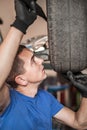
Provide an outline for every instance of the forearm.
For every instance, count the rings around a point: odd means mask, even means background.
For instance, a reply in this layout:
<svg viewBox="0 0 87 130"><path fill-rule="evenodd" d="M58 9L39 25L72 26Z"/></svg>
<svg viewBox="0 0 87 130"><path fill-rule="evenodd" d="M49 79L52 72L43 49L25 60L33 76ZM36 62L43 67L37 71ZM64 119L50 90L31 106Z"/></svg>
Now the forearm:
<svg viewBox="0 0 87 130"><path fill-rule="evenodd" d="M0 62L1 60L0 69L0 88L2 86L6 79L11 69L15 56L21 40L23 36L23 33L17 29L13 27L11 27L11 28L2 44L1 43L0 50Z"/></svg>
<svg viewBox="0 0 87 130"><path fill-rule="evenodd" d="M76 112L75 117L76 121L77 121L81 128L82 129L87 129L87 98L82 98L81 104L79 110Z"/></svg>

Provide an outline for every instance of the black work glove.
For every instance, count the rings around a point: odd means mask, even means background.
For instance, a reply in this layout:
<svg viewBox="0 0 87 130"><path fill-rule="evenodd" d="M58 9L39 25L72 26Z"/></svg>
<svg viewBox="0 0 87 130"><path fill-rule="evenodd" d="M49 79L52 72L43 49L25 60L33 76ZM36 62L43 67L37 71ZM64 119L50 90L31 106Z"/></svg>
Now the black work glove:
<svg viewBox="0 0 87 130"><path fill-rule="evenodd" d="M68 79L70 80L72 84L76 87L83 97L87 98L87 75L85 74L80 73L78 74L74 74L70 71L68 71L67 74Z"/></svg>
<svg viewBox="0 0 87 130"><path fill-rule="evenodd" d="M36 2L38 0L33 0L34 1L36 6L35 5L36 9L35 7L37 15L41 17L46 21L47 21L47 18L43 10ZM32 0L21 0L26 3L28 7L32 7L31 6L32 1L31 3Z"/></svg>
<svg viewBox="0 0 87 130"><path fill-rule="evenodd" d="M15 27L24 33L26 33L26 31L29 26L30 25L34 22L37 17L36 12L35 4L34 0L31 0L30 7L27 6L26 3L25 3L21 0L15 0L15 6L16 16L16 20L14 22L11 26L14 26Z"/></svg>
<svg viewBox="0 0 87 130"><path fill-rule="evenodd" d="M36 6L35 8L36 4L36 1L38 0L20 0L23 2L30 8L33 10L34 9L36 13ZM33 4L34 2L34 6Z"/></svg>

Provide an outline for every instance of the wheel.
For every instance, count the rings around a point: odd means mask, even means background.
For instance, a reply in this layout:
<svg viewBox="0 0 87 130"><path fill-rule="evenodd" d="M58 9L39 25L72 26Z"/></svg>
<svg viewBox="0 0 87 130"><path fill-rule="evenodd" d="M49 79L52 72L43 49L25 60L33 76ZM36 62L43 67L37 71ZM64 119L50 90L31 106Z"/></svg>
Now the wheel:
<svg viewBox="0 0 87 130"><path fill-rule="evenodd" d="M59 72L63 72L63 73L69 70L70 70L73 72L78 72L86 68L87 66L87 0L47 0L47 8L48 26L48 37L49 47L50 61L52 66L54 70Z"/></svg>

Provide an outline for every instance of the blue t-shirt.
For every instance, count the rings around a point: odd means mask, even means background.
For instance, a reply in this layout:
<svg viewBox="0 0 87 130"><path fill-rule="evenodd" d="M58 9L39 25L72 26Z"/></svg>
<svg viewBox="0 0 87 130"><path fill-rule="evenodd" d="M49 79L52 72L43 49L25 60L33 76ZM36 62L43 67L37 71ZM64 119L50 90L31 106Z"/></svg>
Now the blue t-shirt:
<svg viewBox="0 0 87 130"><path fill-rule="evenodd" d="M26 96L14 90L11 90L10 93L11 97L11 101L9 105L5 111L1 116L0 114L0 130L52 130L52 118L57 112L61 110L64 106L57 101L51 94L44 90L39 90L36 96L33 98Z"/></svg>

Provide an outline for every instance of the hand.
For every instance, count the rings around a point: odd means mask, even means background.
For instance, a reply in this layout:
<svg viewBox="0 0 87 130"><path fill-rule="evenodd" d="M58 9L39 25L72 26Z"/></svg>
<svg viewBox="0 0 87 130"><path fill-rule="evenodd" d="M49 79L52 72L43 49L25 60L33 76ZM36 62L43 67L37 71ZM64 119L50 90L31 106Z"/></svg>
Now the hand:
<svg viewBox="0 0 87 130"><path fill-rule="evenodd" d="M34 22L37 17L35 9L35 3L36 2L32 1L31 6L31 8L26 5L27 4L20 0L15 0L15 7L16 15L16 19L12 25L13 26L15 27L24 33L26 33L26 31L29 26L30 25Z"/></svg>
<svg viewBox="0 0 87 130"><path fill-rule="evenodd" d="M74 74L70 71L68 71L67 74L68 79L70 80L72 84L76 87L81 94L82 96L87 98L87 75L85 74L80 73L78 74Z"/></svg>
<svg viewBox="0 0 87 130"><path fill-rule="evenodd" d="M36 12L36 14L43 18L47 23L47 18L44 12L40 6L35 2L38 0L21 0L26 3L28 7L32 9L32 10ZM36 3L35 4L33 7L32 2Z"/></svg>
<svg viewBox="0 0 87 130"><path fill-rule="evenodd" d="M23 2L34 12L36 13L36 0L20 0Z"/></svg>

